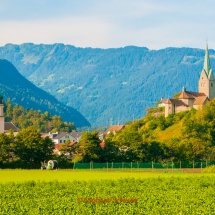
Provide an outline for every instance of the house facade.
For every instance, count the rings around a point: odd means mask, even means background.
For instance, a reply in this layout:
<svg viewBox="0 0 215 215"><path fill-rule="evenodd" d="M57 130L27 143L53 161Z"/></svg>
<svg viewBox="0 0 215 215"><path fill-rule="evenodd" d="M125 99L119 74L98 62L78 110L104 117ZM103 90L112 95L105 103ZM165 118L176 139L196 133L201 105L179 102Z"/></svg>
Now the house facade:
<svg viewBox="0 0 215 215"><path fill-rule="evenodd" d="M82 132L71 132L70 135L75 138L77 143L79 142L82 136Z"/></svg>
<svg viewBox="0 0 215 215"><path fill-rule="evenodd" d="M201 109L206 103L206 102L214 98L215 96L215 81L214 77L213 72L210 65L210 61L208 49L208 44L206 44L206 48L205 53L203 70L202 70L198 84L198 92L193 92L187 91L183 86L181 94L179 95L178 99L166 99L165 102L165 116L166 118L169 114L173 114L188 110L192 109L190 108Z"/></svg>
<svg viewBox="0 0 215 215"><path fill-rule="evenodd" d="M51 138L54 143L57 144L62 144L66 142L68 140L71 142L75 141L76 143L76 138L73 137L70 133L66 132L62 132L58 134L52 138Z"/></svg>

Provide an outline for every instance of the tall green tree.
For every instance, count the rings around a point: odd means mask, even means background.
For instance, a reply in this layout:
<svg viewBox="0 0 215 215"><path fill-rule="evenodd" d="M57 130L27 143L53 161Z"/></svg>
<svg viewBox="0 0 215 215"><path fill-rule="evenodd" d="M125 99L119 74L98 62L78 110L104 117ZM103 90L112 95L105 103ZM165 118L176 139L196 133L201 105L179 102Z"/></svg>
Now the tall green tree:
<svg viewBox="0 0 215 215"><path fill-rule="evenodd" d="M11 131L9 135L7 135L4 133L0 133L0 162L3 163L9 163L12 159L13 161L14 155L14 137L12 131Z"/></svg>
<svg viewBox="0 0 215 215"><path fill-rule="evenodd" d="M54 144L48 137L44 139L42 139L40 134L35 127L31 126L29 128L23 129L17 134L15 143L16 145L15 149L16 149L15 153L22 161L27 163L32 167L38 166L40 163L47 159L51 158L52 152L53 154Z"/></svg>
<svg viewBox="0 0 215 215"><path fill-rule="evenodd" d="M100 158L100 154L102 149L101 150L100 142L101 142L99 138L98 137L98 132L96 131L92 131L94 132L83 132L82 135L81 139L78 144L75 151L76 154L80 154L82 157L82 161L85 162L89 162L91 161L98 162Z"/></svg>

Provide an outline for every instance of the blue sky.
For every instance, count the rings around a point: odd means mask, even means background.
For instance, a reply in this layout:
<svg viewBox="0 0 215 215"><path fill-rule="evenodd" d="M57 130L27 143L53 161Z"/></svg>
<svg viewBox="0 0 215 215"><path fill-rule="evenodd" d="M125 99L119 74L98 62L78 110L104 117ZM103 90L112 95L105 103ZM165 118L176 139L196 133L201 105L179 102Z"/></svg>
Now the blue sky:
<svg viewBox="0 0 215 215"><path fill-rule="evenodd" d="M160 49L168 47L186 47L205 48L205 42L208 37L209 48L215 49L215 0L148 0L0 0L0 24L1 28L0 37L0 46L10 43L19 44L27 42L50 44L55 43L61 43L73 45L79 47L88 47L109 48L122 47L131 45L148 47L150 49Z"/></svg>

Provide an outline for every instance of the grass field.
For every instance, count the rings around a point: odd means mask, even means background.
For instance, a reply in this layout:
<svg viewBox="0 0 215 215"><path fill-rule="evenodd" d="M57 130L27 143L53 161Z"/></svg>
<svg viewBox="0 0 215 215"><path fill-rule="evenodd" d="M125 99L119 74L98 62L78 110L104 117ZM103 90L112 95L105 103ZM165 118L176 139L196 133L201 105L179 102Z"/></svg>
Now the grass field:
<svg viewBox="0 0 215 215"><path fill-rule="evenodd" d="M13 182L21 182L34 180L35 181L51 181L55 180L62 181L85 180L99 180L104 179L102 180L108 179L117 180L115 179L131 178L140 179L144 178L165 177L175 176L184 177L190 177L194 176L197 177L203 175L201 174L196 174L175 172L173 173L169 172L169 173L162 171L164 172L146 172L114 171L115 172L108 171L110 172L106 171L75 170L65 170L51 171L43 170L45 171L37 170L0 170L0 183Z"/></svg>
<svg viewBox="0 0 215 215"><path fill-rule="evenodd" d="M211 174L171 173L159 172L161 173L154 172L150 173L142 172L117 172L95 171L84 171L62 170L55 171L27 170L0 170L0 214L24 214L48 214L52 215L63 214L81 214L85 215L92 214L103 215L108 214L112 215L119 214L141 214L152 215L163 214L168 215L181 214L185 214L189 215L194 214L215 214L215 175Z"/></svg>

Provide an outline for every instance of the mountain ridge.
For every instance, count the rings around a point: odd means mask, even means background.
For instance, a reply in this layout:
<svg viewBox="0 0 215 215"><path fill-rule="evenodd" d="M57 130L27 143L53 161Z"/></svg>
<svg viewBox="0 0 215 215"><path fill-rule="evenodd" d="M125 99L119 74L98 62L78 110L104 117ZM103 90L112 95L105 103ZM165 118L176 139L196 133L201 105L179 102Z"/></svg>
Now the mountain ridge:
<svg viewBox="0 0 215 215"><path fill-rule="evenodd" d="M20 45L7 44L7 45L0 47L0 58L4 58L10 60L18 69L20 73L37 86L54 96L61 102L66 105L73 107L83 114L91 124L99 126L119 123L125 123L126 121L140 118L144 116L146 107L152 106L162 97L171 97L177 92L181 91L184 85L189 91L197 91L198 80L203 67L204 55L205 51L197 48L188 48L184 47L180 48L169 47L161 50L150 50L145 47L128 46L121 48L111 48L107 49L93 48L78 48L72 45L56 44L47 45L43 44L36 45L32 43L25 43ZM211 63L212 69L215 68L215 51L210 49Z"/></svg>
<svg viewBox="0 0 215 215"><path fill-rule="evenodd" d="M61 104L57 99L41 89L40 89L34 85L18 72L14 65L7 60L0 60L0 72L1 76L0 85L0 91L4 96L5 99L10 98L12 103L21 105L27 108L32 108L37 110L41 110L43 112L47 111L55 115L61 115L62 119L68 122L74 122L76 127L90 126L89 122L77 111L71 107L67 107Z"/></svg>

